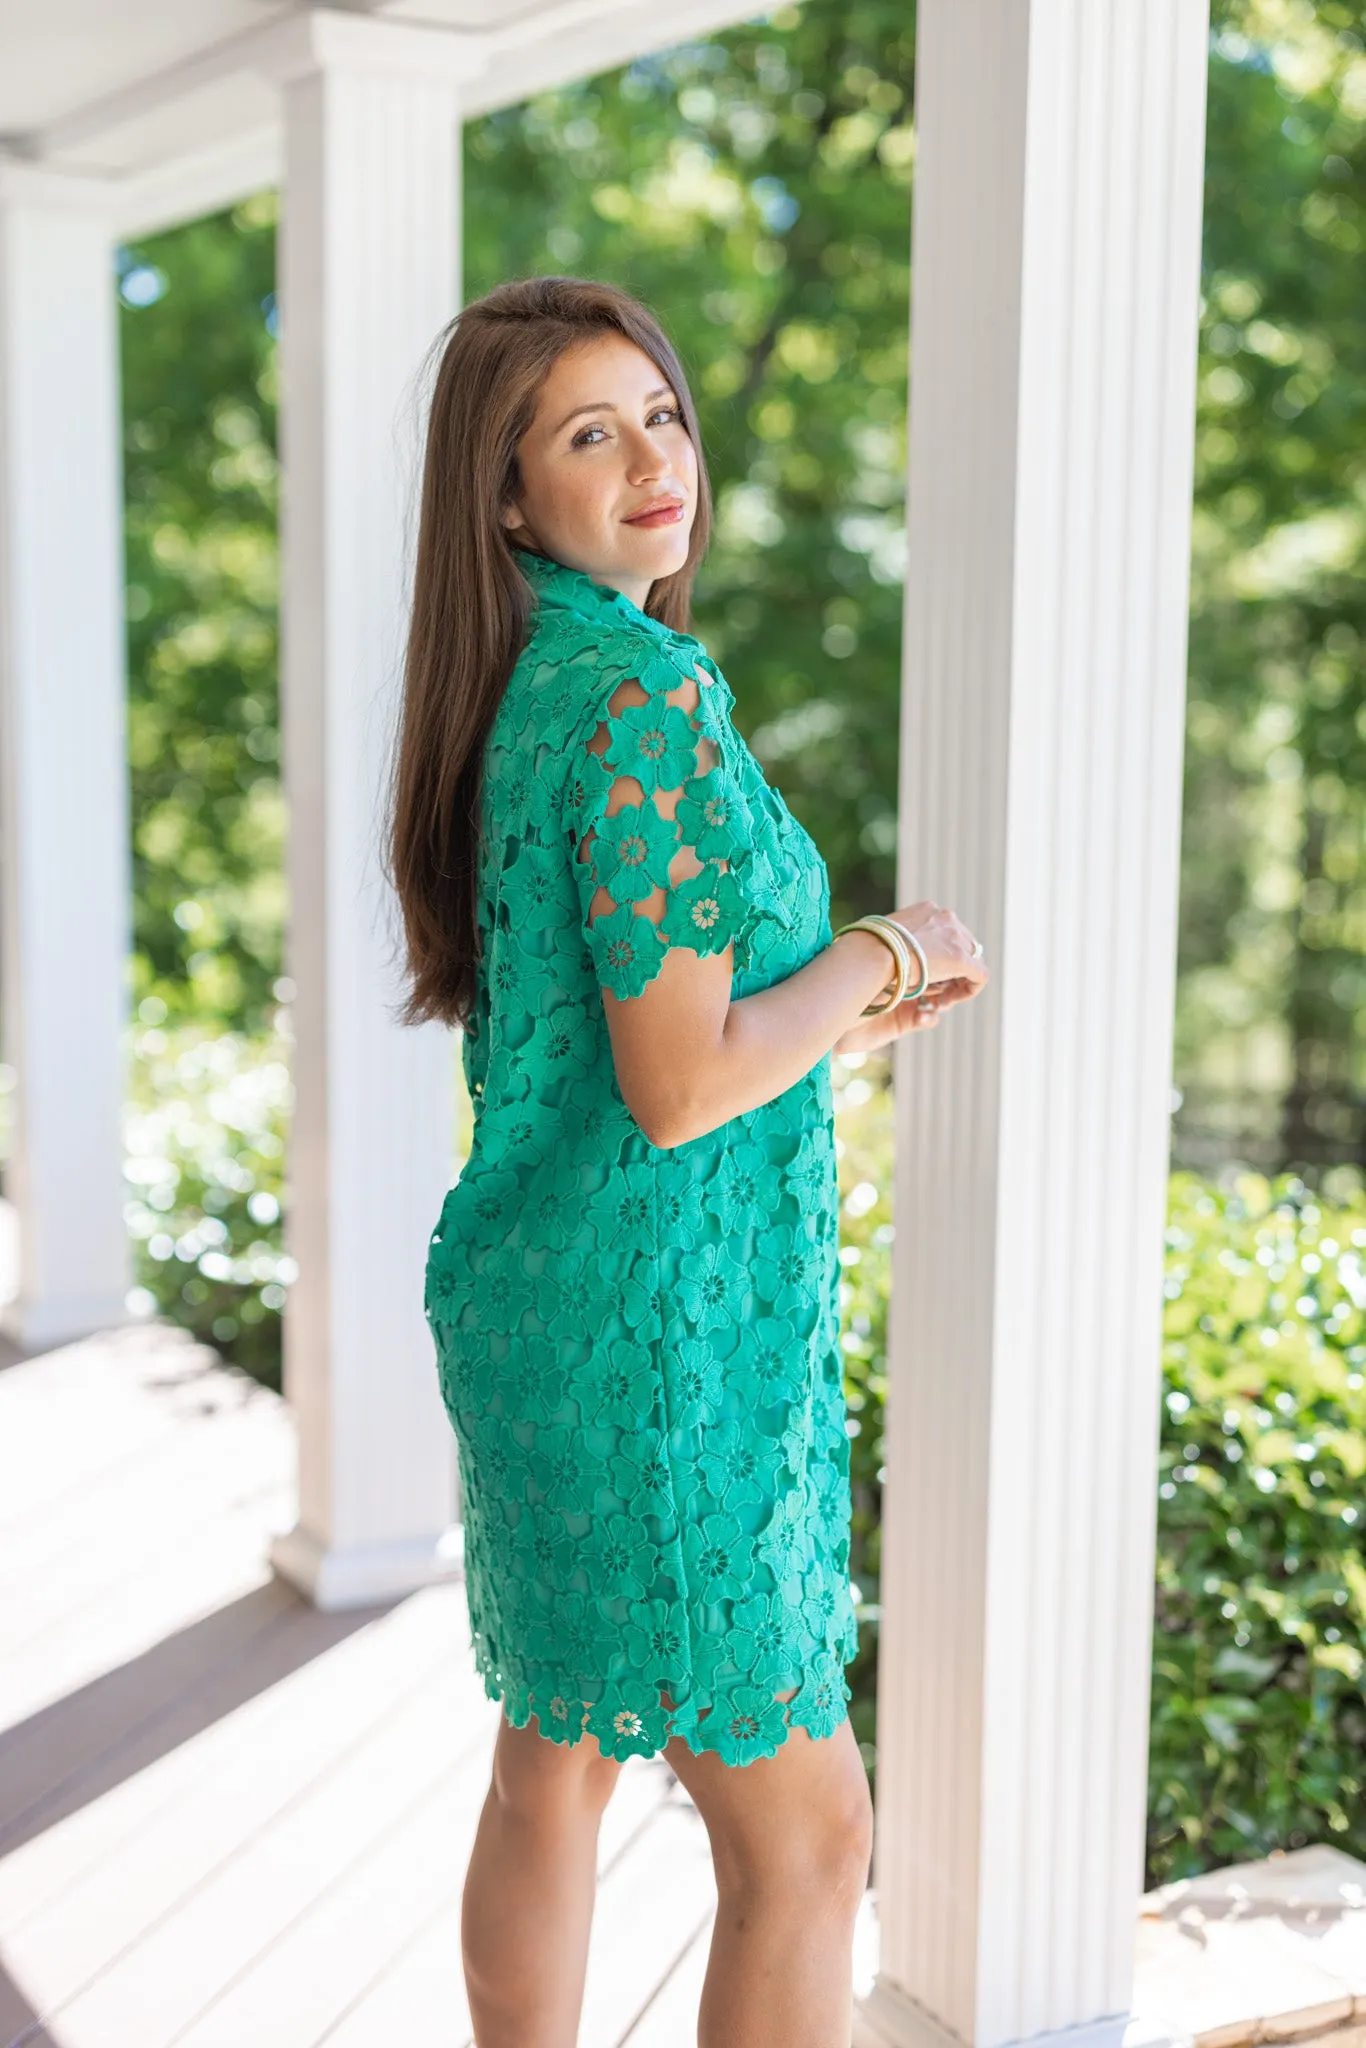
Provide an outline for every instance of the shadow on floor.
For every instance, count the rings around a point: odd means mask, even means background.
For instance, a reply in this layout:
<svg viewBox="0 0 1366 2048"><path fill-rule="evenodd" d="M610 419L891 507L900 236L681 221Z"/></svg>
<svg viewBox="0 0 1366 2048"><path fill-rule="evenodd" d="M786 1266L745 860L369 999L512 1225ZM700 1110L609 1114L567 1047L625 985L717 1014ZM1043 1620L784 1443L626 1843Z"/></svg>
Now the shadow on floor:
<svg viewBox="0 0 1366 2048"><path fill-rule="evenodd" d="M28 1361L35 1354L20 1347L14 1340L0 1332L0 1372Z"/></svg>
<svg viewBox="0 0 1366 2048"><path fill-rule="evenodd" d="M0 1854L6 1854L104 1794L391 1609L392 1603L332 1614L320 1613L277 1579L218 1610L0 1734Z"/></svg>
<svg viewBox="0 0 1366 2048"><path fill-rule="evenodd" d="M38 2016L11 1976L0 1966L0 2040L11 2044L13 2048L64 2048L39 2020Z"/></svg>

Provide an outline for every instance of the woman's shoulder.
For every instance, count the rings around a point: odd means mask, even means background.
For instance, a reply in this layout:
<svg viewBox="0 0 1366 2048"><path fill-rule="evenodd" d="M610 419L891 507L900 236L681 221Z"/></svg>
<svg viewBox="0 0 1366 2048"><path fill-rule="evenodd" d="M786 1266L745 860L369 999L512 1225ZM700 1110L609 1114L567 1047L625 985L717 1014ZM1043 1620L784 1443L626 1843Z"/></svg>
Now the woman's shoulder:
<svg viewBox="0 0 1366 2048"><path fill-rule="evenodd" d="M697 638L675 632L649 619L634 620L626 616L579 619L548 609L537 614L509 686L507 707L516 725L531 725L543 741L555 735L568 739L581 727L601 722L623 682L634 681L650 696L671 694L686 684L698 684L719 714L734 701L719 671Z"/></svg>

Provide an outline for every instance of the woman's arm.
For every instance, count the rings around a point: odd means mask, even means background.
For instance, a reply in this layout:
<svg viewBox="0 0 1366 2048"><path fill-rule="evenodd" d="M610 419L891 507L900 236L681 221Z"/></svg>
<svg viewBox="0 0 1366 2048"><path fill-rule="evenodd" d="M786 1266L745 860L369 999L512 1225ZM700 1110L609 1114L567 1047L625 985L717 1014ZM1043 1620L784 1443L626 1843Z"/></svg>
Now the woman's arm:
<svg viewBox="0 0 1366 2048"><path fill-rule="evenodd" d="M934 1020L937 1011L917 1013L914 1005L861 1023L862 1011L889 985L892 962L887 948L868 932L845 933L795 974L759 993L731 1001L732 951L702 959L680 947L671 948L654 982L628 1001L603 991L618 1086L635 1121L654 1145L670 1149L776 1097L803 1077L836 1043L862 1028L871 1047ZM971 958L972 938L951 914L924 903L897 914L925 944L932 976L951 1003L976 993L988 977L980 961Z"/></svg>
<svg viewBox="0 0 1366 2048"><path fill-rule="evenodd" d="M706 954L672 942L655 973L635 994L602 990L617 1079L626 1106L652 1144L673 1148L775 1098L803 1076L840 1041L847 1050L866 1050L935 1021L939 1009L976 994L987 973L972 953L973 939L953 914L924 901L897 914L926 950L935 1007L904 1006L884 1017L864 1019L862 1013L892 981L894 964L887 945L867 931L846 932L796 973L765 990L732 1002L733 948ZM653 696L635 679L620 684L587 748L615 773L595 820L577 845L588 931L611 932L624 894L632 916L661 926L672 894L706 871L695 847L680 843L676 822L688 782L662 787L650 768L647 784L631 772L633 728L622 738L624 715L648 704L651 749L663 748L668 706L689 742L685 752L705 778L717 760L713 741L688 734L700 702L696 676ZM726 874L729 863L713 853L713 873Z"/></svg>

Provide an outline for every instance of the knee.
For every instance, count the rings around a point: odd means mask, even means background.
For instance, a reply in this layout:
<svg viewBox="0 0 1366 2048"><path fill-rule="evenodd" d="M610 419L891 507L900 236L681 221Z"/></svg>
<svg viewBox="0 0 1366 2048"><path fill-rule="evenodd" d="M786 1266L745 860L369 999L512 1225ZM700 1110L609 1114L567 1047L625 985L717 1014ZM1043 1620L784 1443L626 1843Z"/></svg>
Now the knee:
<svg viewBox="0 0 1366 2048"><path fill-rule="evenodd" d="M728 1841L716 1843L717 1878L723 1892L780 1894L795 1903L807 1902L854 1912L867 1885L872 1854L873 1810L864 1767L854 1751L855 1769L842 1771L792 1811L768 1811L761 1826L745 1829Z"/></svg>
<svg viewBox="0 0 1366 2048"><path fill-rule="evenodd" d="M508 1817L541 1825L599 1819L611 1796L621 1767L603 1756L591 1736L573 1745L555 1743L530 1726L523 1730L503 1730L495 1750L491 1790L500 1810Z"/></svg>
<svg viewBox="0 0 1366 2048"><path fill-rule="evenodd" d="M873 1845L873 1807L867 1779L860 1757L856 1774L851 1772L815 1814L806 1853L812 1886L823 1896L834 1896L852 1909L857 1906L868 1883Z"/></svg>

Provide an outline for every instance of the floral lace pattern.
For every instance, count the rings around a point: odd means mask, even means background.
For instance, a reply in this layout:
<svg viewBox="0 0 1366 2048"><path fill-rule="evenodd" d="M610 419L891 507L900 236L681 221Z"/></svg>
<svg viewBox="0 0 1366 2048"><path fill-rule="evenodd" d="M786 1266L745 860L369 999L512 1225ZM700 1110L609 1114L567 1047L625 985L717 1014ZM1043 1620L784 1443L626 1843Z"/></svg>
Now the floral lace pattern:
<svg viewBox="0 0 1366 2048"><path fill-rule="evenodd" d="M591 1733L608 1756L655 1752L672 1736L736 1766L775 1752L794 1725L825 1736L844 1719L855 1633L848 1586L848 1453L837 1320L837 1206L828 1061L764 1106L670 1151L652 1146L628 1114L616 1084L601 993L637 997L677 946L703 957L732 949L733 993L742 997L788 976L829 942L828 889L822 860L733 729L729 687L701 647L575 571L527 557L538 609L490 737L485 771L480 990L462 1053L476 1113L472 1152L432 1234L425 1300L461 1464L470 1620L483 1681L513 1723L569 1743Z"/></svg>

